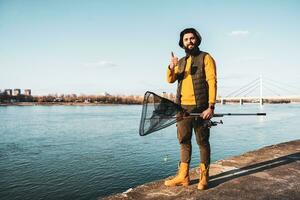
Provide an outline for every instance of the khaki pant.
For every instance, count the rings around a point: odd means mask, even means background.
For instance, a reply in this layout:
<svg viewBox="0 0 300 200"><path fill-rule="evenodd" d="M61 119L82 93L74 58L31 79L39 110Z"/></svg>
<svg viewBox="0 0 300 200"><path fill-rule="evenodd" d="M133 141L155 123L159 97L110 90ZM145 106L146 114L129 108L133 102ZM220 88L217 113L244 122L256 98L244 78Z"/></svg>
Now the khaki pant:
<svg viewBox="0 0 300 200"><path fill-rule="evenodd" d="M195 118L189 118L182 120L177 123L177 137L179 141L180 147L180 152L181 162L188 163L190 163L191 159L192 147L191 143L192 133L193 128L195 133L197 143L199 147L200 153L200 157L201 163L204 163L207 167L210 163L210 147L209 138L210 132L209 128L203 126L203 119L199 117ZM185 106L183 105L181 106L189 112L201 112L206 109L197 109L196 106Z"/></svg>

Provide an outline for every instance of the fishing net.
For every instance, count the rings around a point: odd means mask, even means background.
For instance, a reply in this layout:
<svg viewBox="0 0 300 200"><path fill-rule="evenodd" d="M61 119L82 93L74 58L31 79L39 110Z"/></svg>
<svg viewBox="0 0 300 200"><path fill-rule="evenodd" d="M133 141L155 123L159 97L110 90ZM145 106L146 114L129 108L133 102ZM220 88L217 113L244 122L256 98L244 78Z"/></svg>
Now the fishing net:
<svg viewBox="0 0 300 200"><path fill-rule="evenodd" d="M151 133L159 130L169 126L175 123L180 119L181 113L185 113L183 108L177 104L176 104L168 99L159 96L152 92L147 91L144 96L144 98L141 118L139 130L139 135L144 136Z"/></svg>

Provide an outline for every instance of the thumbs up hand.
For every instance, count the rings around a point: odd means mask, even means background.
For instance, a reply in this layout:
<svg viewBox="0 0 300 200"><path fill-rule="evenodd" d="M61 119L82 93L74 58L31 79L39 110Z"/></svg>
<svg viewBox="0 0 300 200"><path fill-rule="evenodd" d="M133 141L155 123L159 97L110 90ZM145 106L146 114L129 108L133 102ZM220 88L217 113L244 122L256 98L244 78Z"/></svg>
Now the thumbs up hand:
<svg viewBox="0 0 300 200"><path fill-rule="evenodd" d="M173 52L171 52L171 58L169 66L169 67L172 71L175 67L176 66L178 65L178 57L175 56Z"/></svg>

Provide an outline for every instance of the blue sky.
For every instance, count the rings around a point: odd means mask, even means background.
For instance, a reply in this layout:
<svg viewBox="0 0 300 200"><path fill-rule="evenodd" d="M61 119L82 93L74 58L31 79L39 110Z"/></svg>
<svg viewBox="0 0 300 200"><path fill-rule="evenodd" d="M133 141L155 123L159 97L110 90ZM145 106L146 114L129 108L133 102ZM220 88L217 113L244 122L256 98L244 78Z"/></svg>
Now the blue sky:
<svg viewBox="0 0 300 200"><path fill-rule="evenodd" d="M290 87L291 93L299 94L300 76L299 62L300 52L300 28L299 24L300 16L300 1L201 1L197 0L177 1L167 0L163 1L113 0L108 1L102 0L46 0L42 1L34 0L20 1L10 0L0 0L0 68L1 74L0 89L11 88L31 88L34 95L71 93L82 94L99 94L106 92L113 94L142 94L148 90L160 93L164 91L175 93L176 84L167 84L166 79L166 68L169 62L171 50L179 57L183 56L184 52L178 45L179 32L183 29L189 27L195 27L201 34L203 39L200 48L210 53L216 59L218 75L218 94L223 96L261 76L277 82L284 87Z"/></svg>

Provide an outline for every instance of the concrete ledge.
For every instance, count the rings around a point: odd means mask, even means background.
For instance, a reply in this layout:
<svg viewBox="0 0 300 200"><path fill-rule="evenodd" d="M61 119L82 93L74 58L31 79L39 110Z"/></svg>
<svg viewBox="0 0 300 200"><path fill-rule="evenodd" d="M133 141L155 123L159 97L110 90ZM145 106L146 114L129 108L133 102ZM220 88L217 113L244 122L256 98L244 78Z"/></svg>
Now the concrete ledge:
<svg viewBox="0 0 300 200"><path fill-rule="evenodd" d="M210 168L210 182L209 189L204 191L198 191L197 186L199 174L198 169L193 169L190 171L191 183L189 187L167 187L163 185L164 180L157 181L139 186L122 193L103 198L107 200L134 199L142 200L145 199L158 199L162 200L181 199L230 199L234 200L239 199L253 199L257 200L264 199L281 199L300 200L300 140L296 140L289 142L283 143L262 148L258 150L249 152L242 155L233 157L213 163Z"/></svg>

